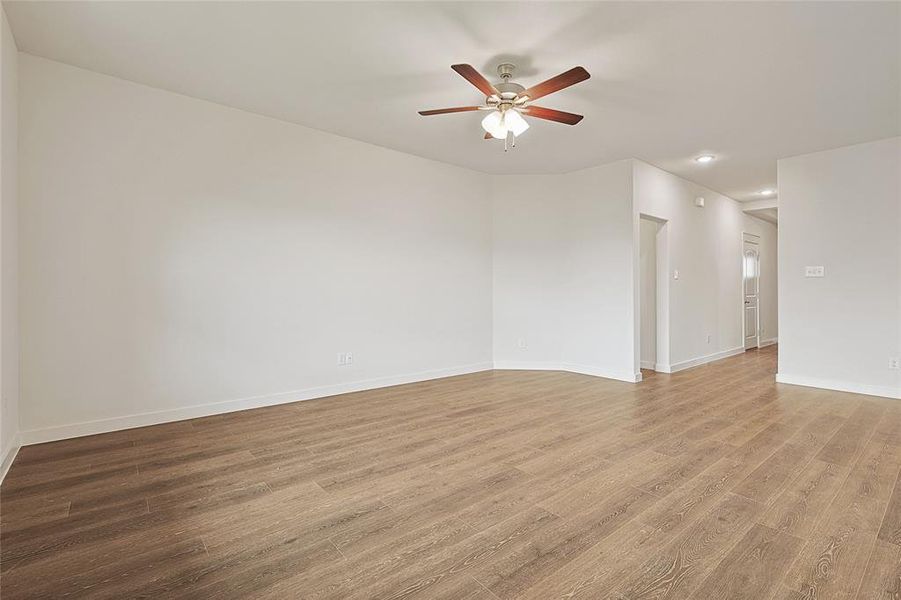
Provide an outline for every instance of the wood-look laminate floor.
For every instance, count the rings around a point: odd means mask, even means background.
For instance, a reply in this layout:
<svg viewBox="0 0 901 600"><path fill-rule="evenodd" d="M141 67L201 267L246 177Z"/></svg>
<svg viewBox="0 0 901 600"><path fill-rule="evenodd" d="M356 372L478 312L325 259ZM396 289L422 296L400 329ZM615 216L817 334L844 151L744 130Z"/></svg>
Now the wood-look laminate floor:
<svg viewBox="0 0 901 600"><path fill-rule="evenodd" d="M773 383L776 349L771 347L673 375L650 374L638 385L558 372L489 372L23 448L1 488L0 592L4 598L233 598L402 599L696 598L700 599L897 598L901 585L901 402Z"/></svg>

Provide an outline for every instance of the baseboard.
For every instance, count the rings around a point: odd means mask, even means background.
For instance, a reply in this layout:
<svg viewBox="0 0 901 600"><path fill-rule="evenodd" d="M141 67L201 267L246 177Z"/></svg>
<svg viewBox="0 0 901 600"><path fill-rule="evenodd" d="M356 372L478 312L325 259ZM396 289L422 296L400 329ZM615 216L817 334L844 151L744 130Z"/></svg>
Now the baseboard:
<svg viewBox="0 0 901 600"><path fill-rule="evenodd" d="M758 348L762 348L771 345L777 344L778 342L778 338L771 338L764 340L760 340L758 344Z"/></svg>
<svg viewBox="0 0 901 600"><path fill-rule="evenodd" d="M492 364L495 370L543 370L560 371L564 370L559 362L539 361L496 361Z"/></svg>
<svg viewBox="0 0 901 600"><path fill-rule="evenodd" d="M612 371L591 366L562 362L532 361L496 361L493 366L497 370L546 370L570 372L634 383L641 381L641 374Z"/></svg>
<svg viewBox="0 0 901 600"><path fill-rule="evenodd" d="M653 361L641 361L640 364L640 368L643 369L654 370L656 367L656 363Z"/></svg>
<svg viewBox="0 0 901 600"><path fill-rule="evenodd" d="M20 434L16 433L9 448L6 449L2 457L2 462L0 462L0 482L1 484L9 470L21 446L20 438Z"/></svg>
<svg viewBox="0 0 901 600"><path fill-rule="evenodd" d="M561 366L564 371L582 374L634 383L641 381L641 374L639 373L612 371L596 367L571 363L562 363Z"/></svg>
<svg viewBox="0 0 901 600"><path fill-rule="evenodd" d="M24 431L20 432L21 445L29 445L165 423L238 411L326 397L335 395L368 390L490 370L494 367L490 362L467 365L395 376L390 376L311 388L281 393L144 413L65 425Z"/></svg>
<svg viewBox="0 0 901 600"><path fill-rule="evenodd" d="M823 379L804 376L787 375L781 373L777 373L775 378L777 383L817 388L897 399L901 399L901 389L888 386L881 386L836 380Z"/></svg>
<svg viewBox="0 0 901 600"><path fill-rule="evenodd" d="M744 347L737 347L712 354L667 365L658 365L658 371L666 373L673 373L712 362L740 354L745 351Z"/></svg>

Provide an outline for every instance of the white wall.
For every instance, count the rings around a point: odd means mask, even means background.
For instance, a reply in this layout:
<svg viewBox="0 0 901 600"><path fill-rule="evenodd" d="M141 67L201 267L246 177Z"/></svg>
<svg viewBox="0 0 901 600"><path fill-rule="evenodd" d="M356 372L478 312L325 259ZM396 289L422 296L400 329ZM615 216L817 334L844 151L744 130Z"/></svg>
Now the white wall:
<svg viewBox="0 0 901 600"><path fill-rule="evenodd" d="M656 363L656 347L657 329L656 322L657 300L656 291L657 263L656 240L659 228L659 223L649 219L640 218L639 235L640 239L639 243L640 253L639 261L640 281L640 356L641 368L653 369Z"/></svg>
<svg viewBox="0 0 901 600"><path fill-rule="evenodd" d="M777 337L776 226L744 214L738 202L642 162L629 160L563 175L539 176L498 176L494 178L494 353L496 366L508 368L564 368L634 381L641 365L639 339L649 354L654 327L646 310L642 325L641 255L650 251L641 247L640 214L666 220L664 258L670 269L660 269L662 323L669 322L668 339L656 351L658 368L676 371L743 351L742 313L742 232L753 233L761 237L761 340L772 343ZM705 208L693 206L697 196L705 197ZM678 281L669 276L676 268L681 273Z"/></svg>
<svg viewBox="0 0 901 600"><path fill-rule="evenodd" d="M895 138L780 160L777 167L780 197L779 218L780 330L779 381L901 398L901 371L888 369L888 358L901 356L901 176L901 138ZM804 278L804 266L825 266L825 278Z"/></svg>
<svg viewBox="0 0 901 600"><path fill-rule="evenodd" d="M627 160L563 175L535 176L498 176L493 179L494 285L494 363L501 368L561 368L631 381L640 373L633 366L634 338L631 326L634 312L632 293L633 284L632 201L631 160Z"/></svg>
<svg viewBox="0 0 901 600"><path fill-rule="evenodd" d="M0 94L0 179L0 480L5 473L18 447L19 413L19 347L18 326L17 243L18 162L17 156L18 104L18 51L4 11L0 8Z"/></svg>
<svg viewBox="0 0 901 600"><path fill-rule="evenodd" d="M21 425L26 441L36 441L491 367L492 354L491 210L487 176L22 54L20 60L20 198L22 369ZM335 353L354 352L355 365L337 367Z"/></svg>
<svg viewBox="0 0 901 600"><path fill-rule="evenodd" d="M633 288L636 275L631 265L634 258L633 240L629 230L632 212L631 159L566 174L571 184L572 211L564 211L567 249L564 266L567 279L565 291L569 300L565 306L567 334L562 350L563 361L581 371L626 380L640 379L640 372L629 358L634 351L636 341L630 323L634 318Z"/></svg>
<svg viewBox="0 0 901 600"><path fill-rule="evenodd" d="M777 337L776 298L776 226L744 214L739 203L725 196L637 160L634 165L636 248L639 240L638 230L641 213L667 221L668 291L669 333L669 368L676 370L743 351L741 267L742 261L742 231L761 236L761 338L771 340ZM694 200L699 196L705 198L705 208L695 207ZM675 270L679 270L679 280L672 278Z"/></svg>
<svg viewBox="0 0 901 600"><path fill-rule="evenodd" d="M562 267L566 233L562 206L568 205L568 199L560 192L565 180L561 176L525 175L517 177L498 176L493 179L493 340L495 365L502 366L527 362L537 367L558 368L562 360L564 307L567 300L563 290L565 278Z"/></svg>

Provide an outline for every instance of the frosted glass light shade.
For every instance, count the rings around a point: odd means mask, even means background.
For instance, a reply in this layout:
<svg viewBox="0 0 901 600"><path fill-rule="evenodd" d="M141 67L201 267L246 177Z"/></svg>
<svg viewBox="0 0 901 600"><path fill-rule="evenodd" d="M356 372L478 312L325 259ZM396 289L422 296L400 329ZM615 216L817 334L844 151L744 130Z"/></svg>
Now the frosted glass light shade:
<svg viewBox="0 0 901 600"><path fill-rule="evenodd" d="M504 115L504 122L506 129L514 134L514 136L519 136L529 128L529 125L525 119L520 115L518 111L509 108Z"/></svg>
<svg viewBox="0 0 901 600"><path fill-rule="evenodd" d="M499 111L491 111L481 122L483 129L493 137L497 139L505 139L507 134L507 129L504 123L504 119L502 113Z"/></svg>

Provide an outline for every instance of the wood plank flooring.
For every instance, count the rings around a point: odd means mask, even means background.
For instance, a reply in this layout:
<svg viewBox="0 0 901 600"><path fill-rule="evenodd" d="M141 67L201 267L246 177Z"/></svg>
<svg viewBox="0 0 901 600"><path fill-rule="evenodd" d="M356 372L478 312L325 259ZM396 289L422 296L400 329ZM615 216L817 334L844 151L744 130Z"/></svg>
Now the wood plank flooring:
<svg viewBox="0 0 901 600"><path fill-rule="evenodd" d="M488 372L22 448L0 490L0 592L3 598L155 598L454 599L693 598L697 599L898 598L901 592L901 402L774 383L775 346L672 375L649 373L640 385L559 372Z"/></svg>

